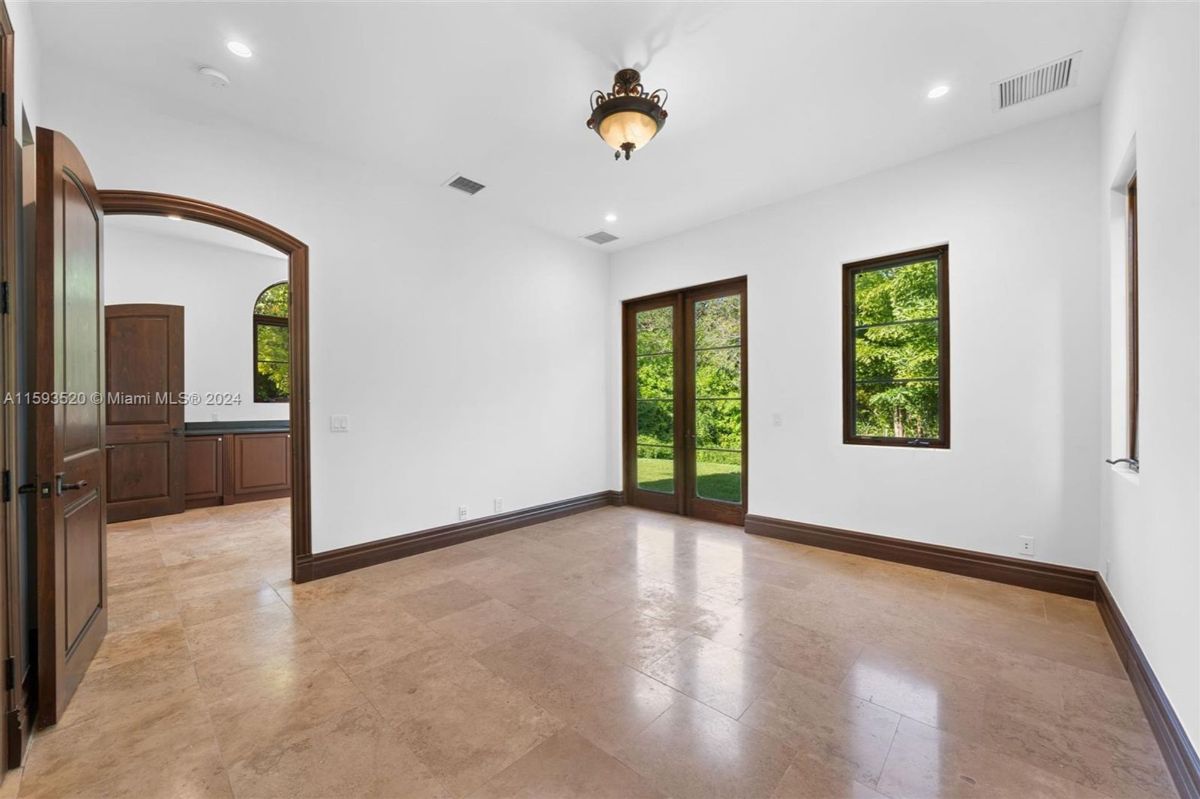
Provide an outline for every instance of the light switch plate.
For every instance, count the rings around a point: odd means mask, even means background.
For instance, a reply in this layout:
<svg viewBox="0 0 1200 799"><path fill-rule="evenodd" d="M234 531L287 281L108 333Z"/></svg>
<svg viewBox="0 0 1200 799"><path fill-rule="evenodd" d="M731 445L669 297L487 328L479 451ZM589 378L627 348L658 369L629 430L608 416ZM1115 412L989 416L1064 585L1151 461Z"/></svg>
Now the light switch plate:
<svg viewBox="0 0 1200 799"><path fill-rule="evenodd" d="M347 415L331 415L330 420L330 431L336 433L345 433L350 431L349 418Z"/></svg>

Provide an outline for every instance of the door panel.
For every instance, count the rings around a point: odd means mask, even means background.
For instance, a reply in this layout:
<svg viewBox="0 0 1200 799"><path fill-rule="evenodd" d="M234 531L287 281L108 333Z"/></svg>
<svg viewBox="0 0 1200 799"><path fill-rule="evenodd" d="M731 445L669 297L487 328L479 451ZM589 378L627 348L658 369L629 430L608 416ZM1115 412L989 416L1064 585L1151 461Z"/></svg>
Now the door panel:
<svg viewBox="0 0 1200 799"><path fill-rule="evenodd" d="M38 469L37 513L39 723L52 725L60 718L107 630L106 544L103 505L105 494L102 297L102 219L97 194L86 164L70 140L53 130L37 130L37 198L35 282L35 392L49 400L36 405L35 430Z"/></svg>
<svg viewBox="0 0 1200 799"><path fill-rule="evenodd" d="M627 495L631 504L672 512L680 512L683 496L681 435L683 419L676 406L682 383L681 357L677 347L681 325L678 304L673 297L627 306L625 323L626 447L628 455L626 466Z"/></svg>
<svg viewBox="0 0 1200 799"><path fill-rule="evenodd" d="M685 375L685 399L688 491L686 501L688 515L741 525L745 514L745 351L745 283L741 282L693 290L685 292L685 347L687 354L687 371Z"/></svg>
<svg viewBox="0 0 1200 799"><path fill-rule="evenodd" d="M739 279L675 292L626 303L624 331L625 389L625 480L627 500L630 504L740 525L745 515L747 486L745 416L746 399L745 280Z"/></svg>
<svg viewBox="0 0 1200 799"><path fill-rule="evenodd" d="M108 476L107 520L113 522L177 513L184 511L184 406L174 399L183 393L184 309L180 306L153 304L108 305L105 309L106 366L108 393L106 436Z"/></svg>

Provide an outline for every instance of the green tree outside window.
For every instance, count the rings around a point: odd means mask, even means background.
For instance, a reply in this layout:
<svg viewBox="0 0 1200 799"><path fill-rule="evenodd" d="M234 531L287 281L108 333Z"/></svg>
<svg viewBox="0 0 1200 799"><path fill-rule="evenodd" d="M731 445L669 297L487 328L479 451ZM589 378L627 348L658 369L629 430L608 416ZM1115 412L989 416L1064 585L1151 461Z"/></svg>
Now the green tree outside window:
<svg viewBox="0 0 1200 799"><path fill-rule="evenodd" d="M267 287L259 296L255 304L253 317L255 370L254 375L254 402L288 402L290 395L290 373L289 326L290 295L288 282L280 282Z"/></svg>

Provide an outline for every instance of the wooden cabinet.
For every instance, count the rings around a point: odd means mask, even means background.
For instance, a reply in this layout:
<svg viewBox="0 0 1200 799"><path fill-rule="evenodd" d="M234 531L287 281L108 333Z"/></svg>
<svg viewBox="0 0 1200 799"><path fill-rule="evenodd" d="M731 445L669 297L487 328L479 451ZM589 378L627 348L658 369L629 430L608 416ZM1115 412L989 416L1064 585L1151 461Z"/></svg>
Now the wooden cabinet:
<svg viewBox="0 0 1200 799"><path fill-rule="evenodd" d="M269 433L241 434L226 436L229 451L225 458L226 470L225 503L229 503L284 496L290 493L290 433Z"/></svg>
<svg viewBox="0 0 1200 799"><path fill-rule="evenodd" d="M223 497L223 436L189 436L185 443L185 504L189 508L220 504Z"/></svg>
<svg viewBox="0 0 1200 799"><path fill-rule="evenodd" d="M185 497L187 508L194 508L289 496L291 488L290 434L282 432L230 433L218 435L195 435L187 437Z"/></svg>

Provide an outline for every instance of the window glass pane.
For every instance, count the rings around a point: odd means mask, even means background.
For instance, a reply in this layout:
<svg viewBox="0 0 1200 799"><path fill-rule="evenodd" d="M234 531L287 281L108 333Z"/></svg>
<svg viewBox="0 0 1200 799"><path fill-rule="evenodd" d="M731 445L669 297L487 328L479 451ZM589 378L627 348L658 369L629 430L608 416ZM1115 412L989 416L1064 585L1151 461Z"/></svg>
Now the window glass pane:
<svg viewBox="0 0 1200 799"><path fill-rule="evenodd" d="M695 380L695 393L697 398L736 398L741 396L741 348L723 348L697 351L695 355L696 359Z"/></svg>
<svg viewBox="0 0 1200 799"><path fill-rule="evenodd" d="M289 397L290 389L287 363L258 362L256 366L255 381L255 402L268 402L285 400Z"/></svg>
<svg viewBox="0 0 1200 799"><path fill-rule="evenodd" d="M857 273L854 281L855 325L859 326L909 320L937 318L938 314L938 261L934 259L905 265L870 270Z"/></svg>
<svg viewBox="0 0 1200 799"><path fill-rule="evenodd" d="M638 312L636 316L636 337L637 351L638 355L672 353L673 333L673 306L667 306L660 308Z"/></svg>
<svg viewBox="0 0 1200 799"><path fill-rule="evenodd" d="M288 354L289 331L287 327L273 325L260 324L256 326L256 360L288 361Z"/></svg>
<svg viewBox="0 0 1200 799"><path fill-rule="evenodd" d="M286 326L255 324L256 352L256 364L254 382L255 402L266 402L286 400L290 393L289 366L289 332Z"/></svg>
<svg viewBox="0 0 1200 799"><path fill-rule="evenodd" d="M638 401L637 406L637 440L639 444L655 444L670 447L674 445L674 429L673 402L669 401Z"/></svg>
<svg viewBox="0 0 1200 799"><path fill-rule="evenodd" d="M939 323L934 321L900 323L882 326L858 328L855 332L855 379L860 382L875 382L919 378L937 378L939 367Z"/></svg>
<svg viewBox="0 0 1200 799"><path fill-rule="evenodd" d="M255 315L261 315L285 318L289 316L290 293L288 282L282 282L269 287L261 293L255 305L254 311Z"/></svg>
<svg viewBox="0 0 1200 799"><path fill-rule="evenodd" d="M637 450L637 484L640 489L670 494L674 493L674 449L667 447L657 447L638 445Z"/></svg>
<svg viewBox="0 0 1200 799"><path fill-rule="evenodd" d="M940 375L939 260L934 259L858 272L853 275L854 328L854 431L857 436L905 439L936 439L940 437L939 400Z"/></svg>
<svg viewBox="0 0 1200 799"><path fill-rule="evenodd" d="M935 381L916 381L903 383L859 384L855 392L855 429L857 435L869 437L891 437L908 439L937 439L940 435L938 392L939 383Z"/></svg>
<svg viewBox="0 0 1200 799"><path fill-rule="evenodd" d="M741 339L740 295L731 295L696 302L694 307L695 321L695 348L699 350L712 347L739 346Z"/></svg>
<svg viewBox="0 0 1200 799"><path fill-rule="evenodd" d="M697 400L695 407L695 447L700 448L715 448L741 451L742 445L742 404L739 400Z"/></svg>
<svg viewBox="0 0 1200 799"><path fill-rule="evenodd" d="M640 356L637 360L637 394L639 398L650 399L668 399L673 397L674 385L674 356L670 353L662 355Z"/></svg>
<svg viewBox="0 0 1200 799"><path fill-rule="evenodd" d="M742 468L740 452L715 452L702 450L697 452L696 471L696 495L701 498L736 503L742 502Z"/></svg>

